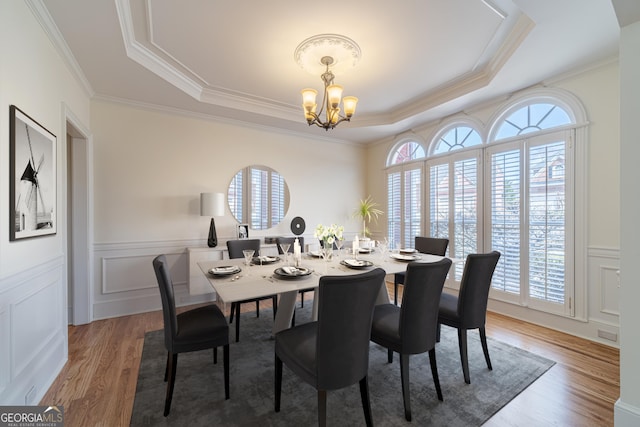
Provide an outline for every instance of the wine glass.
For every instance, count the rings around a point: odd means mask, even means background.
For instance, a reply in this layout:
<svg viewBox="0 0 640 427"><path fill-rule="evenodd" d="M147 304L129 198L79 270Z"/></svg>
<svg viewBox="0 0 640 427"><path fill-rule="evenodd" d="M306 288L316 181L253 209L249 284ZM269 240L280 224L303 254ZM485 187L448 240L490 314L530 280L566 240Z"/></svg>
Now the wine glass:
<svg viewBox="0 0 640 427"><path fill-rule="evenodd" d="M245 259L245 265L249 266L253 257L255 251L251 249L244 249L243 252Z"/></svg>
<svg viewBox="0 0 640 427"><path fill-rule="evenodd" d="M338 252L338 258L341 258L342 256L342 249L344 242L344 238L340 238L342 239L336 239L335 241Z"/></svg>
<svg viewBox="0 0 640 427"><path fill-rule="evenodd" d="M284 256L286 265L289 266L289 256L288 258L289 253L288 252L291 245L290 243L279 243L280 249L282 252Z"/></svg>
<svg viewBox="0 0 640 427"><path fill-rule="evenodd" d="M388 249L388 242L386 238L383 239L385 240L381 240L377 241L377 245L380 252L381 259L384 260Z"/></svg>

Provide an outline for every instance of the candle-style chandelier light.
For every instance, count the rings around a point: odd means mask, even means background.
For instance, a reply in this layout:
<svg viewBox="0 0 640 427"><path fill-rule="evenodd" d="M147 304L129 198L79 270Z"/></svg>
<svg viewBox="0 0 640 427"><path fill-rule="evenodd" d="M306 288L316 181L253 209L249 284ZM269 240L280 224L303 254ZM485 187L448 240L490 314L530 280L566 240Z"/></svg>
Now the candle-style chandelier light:
<svg viewBox="0 0 640 427"><path fill-rule="evenodd" d="M357 63L360 57L360 49L355 42L343 36L332 34L323 34L306 39L296 48L295 57L300 66L311 72L317 71L318 60L324 68L321 78L324 84L322 101L318 109L316 98L318 94L318 90L307 88L302 90L303 109L308 125L316 125L327 130L335 128L338 124L344 121L349 121L354 114L358 100L355 96L346 96L342 98L343 86L334 83L335 76L330 67L337 67L342 70L352 67Z"/></svg>

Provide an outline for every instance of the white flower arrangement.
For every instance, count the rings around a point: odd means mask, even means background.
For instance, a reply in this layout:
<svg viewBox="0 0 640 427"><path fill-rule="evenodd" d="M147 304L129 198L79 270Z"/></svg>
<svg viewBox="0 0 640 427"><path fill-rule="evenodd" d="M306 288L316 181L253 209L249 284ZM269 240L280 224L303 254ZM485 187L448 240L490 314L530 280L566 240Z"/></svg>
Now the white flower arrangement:
<svg viewBox="0 0 640 427"><path fill-rule="evenodd" d="M337 226L336 224L332 224L326 227L322 224L318 224L314 232L314 237L320 240L327 242L327 244L332 245L337 240L342 240L343 238L344 226Z"/></svg>

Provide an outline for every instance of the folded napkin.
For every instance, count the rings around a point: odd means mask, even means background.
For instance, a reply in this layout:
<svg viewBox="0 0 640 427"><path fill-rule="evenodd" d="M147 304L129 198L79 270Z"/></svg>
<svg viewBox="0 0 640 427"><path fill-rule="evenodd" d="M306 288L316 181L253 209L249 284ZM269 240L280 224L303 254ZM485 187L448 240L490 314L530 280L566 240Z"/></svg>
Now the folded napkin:
<svg viewBox="0 0 640 427"><path fill-rule="evenodd" d="M365 265L365 262L361 260L351 259L345 259L344 262L350 266L358 267L361 266Z"/></svg>
<svg viewBox="0 0 640 427"><path fill-rule="evenodd" d="M291 275L295 275L301 273L301 270L295 267L287 266L285 266L281 268L285 273Z"/></svg>
<svg viewBox="0 0 640 427"><path fill-rule="evenodd" d="M255 257L260 261L266 262L275 261L276 259L276 258L272 256L258 256L260 257Z"/></svg>
<svg viewBox="0 0 640 427"><path fill-rule="evenodd" d="M223 267L218 267L214 268L214 272L222 273L233 272L238 270L239 269L238 266L221 266Z"/></svg>

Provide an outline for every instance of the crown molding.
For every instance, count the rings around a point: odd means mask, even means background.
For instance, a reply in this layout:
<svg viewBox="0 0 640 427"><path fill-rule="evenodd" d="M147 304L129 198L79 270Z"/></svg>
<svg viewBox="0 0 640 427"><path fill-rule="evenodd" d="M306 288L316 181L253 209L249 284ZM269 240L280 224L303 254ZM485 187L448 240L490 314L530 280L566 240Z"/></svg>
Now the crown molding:
<svg viewBox="0 0 640 427"><path fill-rule="evenodd" d="M88 96L93 97L95 92L75 58L71 50L61 34L57 26L45 6L42 0L25 0L25 2L30 9L32 13L43 29L71 73Z"/></svg>

